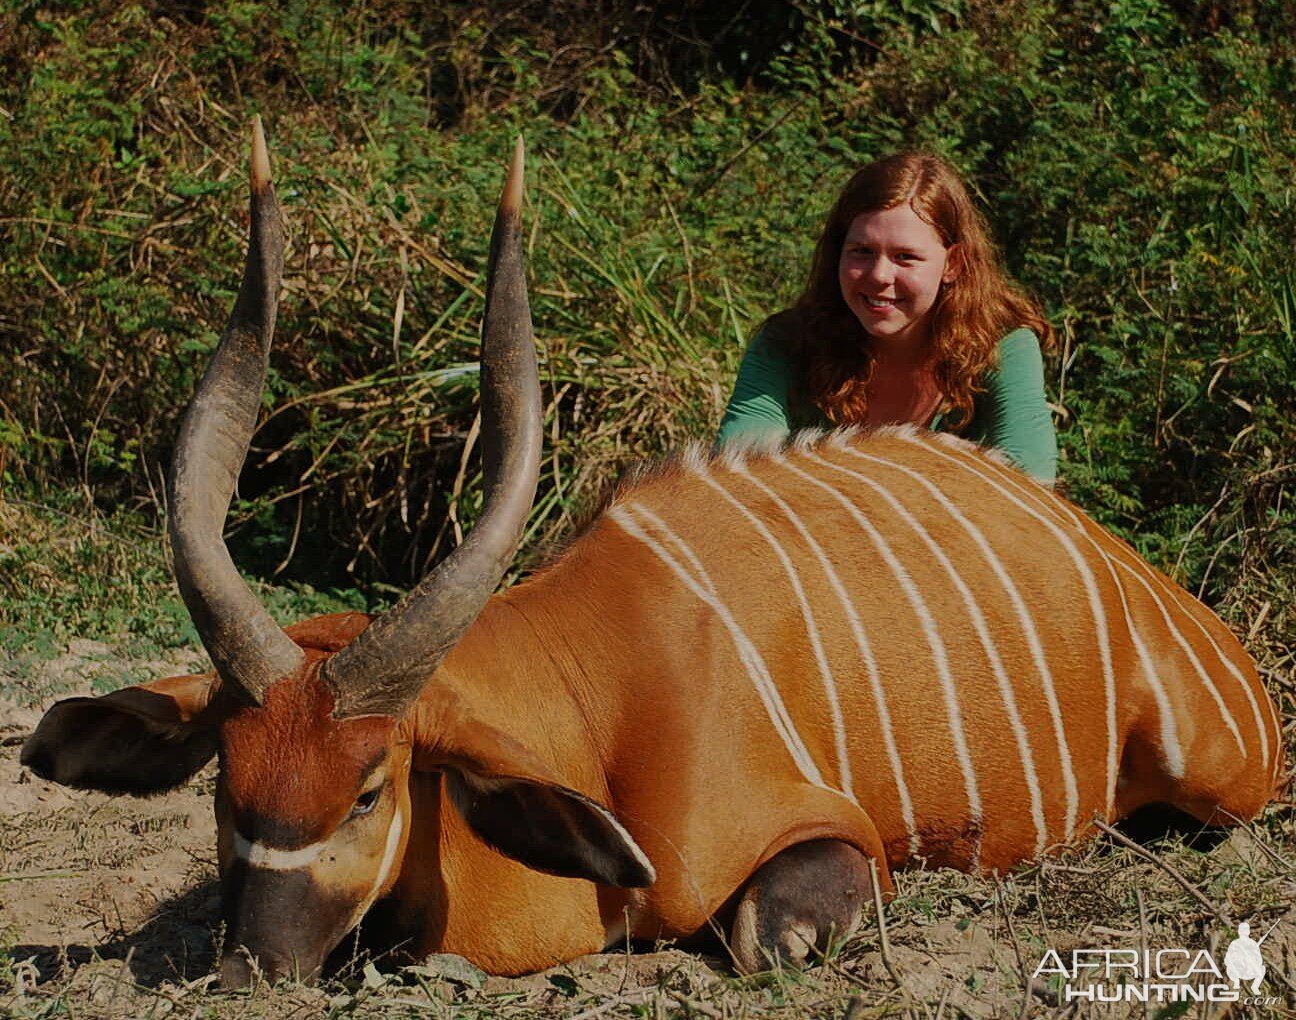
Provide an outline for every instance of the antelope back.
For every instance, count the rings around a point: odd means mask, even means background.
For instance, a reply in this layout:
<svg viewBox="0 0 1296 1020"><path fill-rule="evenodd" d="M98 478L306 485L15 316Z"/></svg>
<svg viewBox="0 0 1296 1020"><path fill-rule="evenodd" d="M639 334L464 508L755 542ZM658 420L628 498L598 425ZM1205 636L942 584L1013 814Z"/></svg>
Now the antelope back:
<svg viewBox="0 0 1296 1020"><path fill-rule="evenodd" d="M630 719L610 742L621 761L666 761L677 785L661 782L652 819L675 839L705 843L671 819L687 803L688 824L742 815L753 790L779 790L792 783L862 807L875 824L893 866L915 857L963 868L1004 868L1148 801L1170 800L1204 819L1251 815L1271 797L1282 768L1277 717L1246 653L1216 616L1062 498L962 440L891 427L872 433L809 434L782 451L687 455L673 468L621 491L594 526L578 562L612 564L595 599L606 598L605 627L622 626L621 642L664 650L660 659L627 662L632 702L654 706L654 727Z"/></svg>

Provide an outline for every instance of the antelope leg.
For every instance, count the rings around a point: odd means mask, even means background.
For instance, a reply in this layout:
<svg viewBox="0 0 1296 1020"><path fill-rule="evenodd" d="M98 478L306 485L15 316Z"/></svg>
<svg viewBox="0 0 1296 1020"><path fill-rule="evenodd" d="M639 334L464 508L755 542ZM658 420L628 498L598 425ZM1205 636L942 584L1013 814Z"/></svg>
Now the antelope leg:
<svg viewBox="0 0 1296 1020"><path fill-rule="evenodd" d="M867 858L854 847L835 839L809 841L789 847L764 864L750 879L738 905L731 936L730 948L737 971L747 975L783 965L799 965L824 955L844 941L859 925L864 904L871 899L872 890Z"/></svg>

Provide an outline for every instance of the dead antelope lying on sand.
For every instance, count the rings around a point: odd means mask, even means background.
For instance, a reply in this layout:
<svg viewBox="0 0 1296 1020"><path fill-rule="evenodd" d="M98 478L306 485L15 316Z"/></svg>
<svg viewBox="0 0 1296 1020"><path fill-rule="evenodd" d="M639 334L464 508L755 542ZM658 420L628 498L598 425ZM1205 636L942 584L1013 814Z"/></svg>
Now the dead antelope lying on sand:
<svg viewBox="0 0 1296 1020"><path fill-rule="evenodd" d="M308 975L377 902L414 954L458 952L492 973L529 972L633 938L685 937L722 922L739 969L761 969L772 956L798 960L854 926L872 891L870 861L884 893L892 870L915 858L964 869L1006 869L1150 802L1168 803L1212 824L1251 818L1271 797L1284 767L1278 718L1246 653L1212 613L1061 498L964 442L903 429L809 437L764 454L691 454L623 488L558 561L509 591L491 595L514 553L535 491L541 443L541 401L520 252L521 146L509 174L492 241L481 378L487 512L465 543L387 614L326 616L281 631L240 579L222 542L222 522L257 417L283 262L280 219L259 124L253 133L251 249L233 316L182 425L170 481L170 525L177 581L216 670L55 704L24 747L22 760L40 775L77 787L147 795L175 787L218 753L218 855L227 932L221 972L230 985L250 981L252 958L265 976Z"/></svg>

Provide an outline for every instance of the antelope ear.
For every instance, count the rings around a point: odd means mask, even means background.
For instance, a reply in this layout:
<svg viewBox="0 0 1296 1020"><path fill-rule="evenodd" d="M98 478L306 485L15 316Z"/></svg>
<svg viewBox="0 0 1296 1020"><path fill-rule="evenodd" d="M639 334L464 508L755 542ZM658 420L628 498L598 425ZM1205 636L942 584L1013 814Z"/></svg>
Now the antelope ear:
<svg viewBox="0 0 1296 1020"><path fill-rule="evenodd" d="M283 631L304 649L315 649L335 654L349 644L367 628L373 618L367 614L351 611L311 618L286 626Z"/></svg>
<svg viewBox="0 0 1296 1020"><path fill-rule="evenodd" d="M21 749L21 763L43 778L72 787L118 794L150 795L172 789L193 775L216 753L221 712L212 702L219 685L215 673L163 679L146 685L128 687L103 696L69 698L52 705Z"/></svg>
<svg viewBox="0 0 1296 1020"><path fill-rule="evenodd" d="M586 879L613 887L636 888L651 886L656 874L647 856L612 812L588 797L558 783L525 747L494 729L479 722L468 727L467 746L448 754L436 755L435 764L444 770L448 792L454 805L478 836L498 851L534 869L559 876Z"/></svg>
<svg viewBox="0 0 1296 1020"><path fill-rule="evenodd" d="M655 881L655 871L644 852L609 810L576 792L558 785L515 777L484 777L467 771L447 770L447 784L453 803L474 831L496 850L536 870L564 877L582 878L610 886L625 888L648 887Z"/></svg>

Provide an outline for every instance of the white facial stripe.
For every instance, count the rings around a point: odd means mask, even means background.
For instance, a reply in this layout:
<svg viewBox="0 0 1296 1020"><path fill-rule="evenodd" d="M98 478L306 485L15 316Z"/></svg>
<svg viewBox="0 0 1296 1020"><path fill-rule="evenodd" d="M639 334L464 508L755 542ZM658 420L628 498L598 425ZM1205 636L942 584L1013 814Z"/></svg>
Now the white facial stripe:
<svg viewBox="0 0 1296 1020"><path fill-rule="evenodd" d="M826 656L816 619L795 566L776 538L764 523L716 480L707 473L698 471L704 481L741 514L774 551L785 572L797 602L830 708L835 740L841 790L848 799L857 803L854 795L850 763L846 742L845 726L840 707L836 683Z"/></svg>
<svg viewBox="0 0 1296 1020"><path fill-rule="evenodd" d="M315 861L324 850L326 843L318 842L295 850L287 851L268 847L258 842L249 840L235 829L233 836L233 851L236 857L246 861L249 865L270 870L293 870L303 868Z"/></svg>
<svg viewBox="0 0 1296 1020"><path fill-rule="evenodd" d="M978 834L971 862L973 869L979 865L980 845L983 811L976 774L970 758L954 681L945 646L938 627L915 582L876 527L858 509L855 502L831 485L789 462L782 466L819 487L837 500L863 530L888 566L917 616L933 656L933 660L942 688L953 742L962 773L969 806L970 827ZM822 466L833 467L814 454L807 452L809 458Z"/></svg>
<svg viewBox="0 0 1296 1020"><path fill-rule="evenodd" d="M383 857L376 878L367 895L357 902L346 927L349 930L359 923L377 897L388 878L395 861L395 856L398 849L403 828L403 817L398 803L389 822Z"/></svg>
<svg viewBox="0 0 1296 1020"><path fill-rule="evenodd" d="M616 522L630 535L647 545L684 585L713 610L731 636L740 659L775 729L804 778L813 785L830 790L799 736L764 662L757 650L721 599L697 580L655 539L633 518L632 513L640 515L679 548L686 544L656 515L640 504L613 506L607 516Z"/></svg>
<svg viewBox="0 0 1296 1020"><path fill-rule="evenodd" d="M972 523L939 487L910 468L850 447L848 453L860 459L902 472L923 487L959 525L975 543L1008 597L1037 670L1054 730L1064 788L1067 793L1067 825L1065 829L1065 840L1073 836L1080 803L1080 796L1061 715L1061 709L1035 621L1017 587L979 527ZM1009 706L1014 732L1022 722L998 653L994 653L995 674L1003 691L1004 703ZM1036 854L1043 852L1046 833L1039 829ZM1033 764L1028 770L1028 778L1038 784ZM984 621L977 609L978 633ZM1024 734L1019 738L1019 749L1024 743Z"/></svg>
<svg viewBox="0 0 1296 1020"><path fill-rule="evenodd" d="M1110 633L1106 616L1092 571L1072 539L1052 519L1015 496L968 455L972 447L960 440L956 445L944 441L943 434L934 442L925 442L914 433L895 436L904 441L922 445L932 453L982 479L1004 497L1045 527L1067 552L1083 582L1098 638L1099 653L1104 676L1107 731L1108 735L1105 791L1106 815L1110 818L1114 810L1115 786L1118 772L1117 761L1116 706L1115 682ZM941 449L939 445L952 446L963 455L957 456Z"/></svg>
<svg viewBox="0 0 1296 1020"><path fill-rule="evenodd" d="M398 803L393 812L393 816L390 822L383 856L377 877L367 899L370 903L378 894L388 878L395 859L403 829L403 817Z"/></svg>

